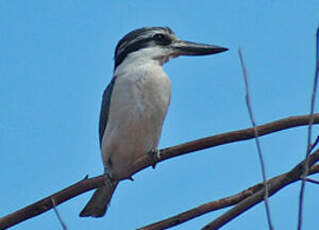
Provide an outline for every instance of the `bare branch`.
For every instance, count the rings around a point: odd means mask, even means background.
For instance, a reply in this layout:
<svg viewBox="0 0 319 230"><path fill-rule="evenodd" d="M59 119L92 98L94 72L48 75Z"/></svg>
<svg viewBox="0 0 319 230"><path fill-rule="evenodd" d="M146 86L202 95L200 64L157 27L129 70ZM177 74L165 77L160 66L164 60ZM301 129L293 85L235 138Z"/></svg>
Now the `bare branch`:
<svg viewBox="0 0 319 230"><path fill-rule="evenodd" d="M203 204L195 208L191 209L179 214L161 221L148 225L136 230L155 230L166 229L183 223L192 219L208 213L217 210L225 208L236 204L259 191L264 187L263 183L259 183L239 193L218 200ZM319 163L311 168L310 173L311 174L319 173ZM276 180L282 176L280 175L267 180L267 184L272 183ZM292 182L299 180L299 178Z"/></svg>
<svg viewBox="0 0 319 230"><path fill-rule="evenodd" d="M268 225L270 230L274 229L273 228L271 217L270 209L268 199L268 186L266 182L267 179L265 165L261 148L255 121L254 118L252 109L250 95L247 71L245 66L241 49L238 50L243 73L246 91L246 103L248 110L251 122L253 126L258 155L260 162L262 174L263 181L265 188L264 200L265 206Z"/></svg>
<svg viewBox="0 0 319 230"><path fill-rule="evenodd" d="M204 230L213 230L217 229L221 227L241 214L250 208L262 201L264 196L265 191L266 190L262 189L245 199L240 202L234 207L201 229ZM275 180L268 183L269 192L269 196L271 196L287 185L297 180L302 176L305 162L305 159L287 173L281 175ZM309 161L309 166L311 166L319 160L319 148L314 153L310 155L308 159Z"/></svg>
<svg viewBox="0 0 319 230"><path fill-rule="evenodd" d="M248 128L216 135L212 136L181 144L176 146L165 148L160 151L160 158L159 162L167 159L183 155L192 152L201 150L212 147L235 142L251 139L255 137L253 128ZM263 125L257 126L257 129L259 136L262 136L275 132L309 124L310 115L303 115L301 116L293 116L268 123ZM314 124L319 124L319 112L313 115L314 120ZM135 165L139 165L140 160L135 162ZM144 166L147 167L148 165Z"/></svg>
<svg viewBox="0 0 319 230"><path fill-rule="evenodd" d="M315 75L314 79L312 95L311 102L310 115L310 119L308 129L307 147L306 150L305 163L304 168L303 177L300 189L299 199L298 220L298 228L296 229L301 230L302 228L302 222L303 204L304 194L305 190L306 182L305 178L307 177L309 169L308 161L308 157L311 151L311 150L315 144L313 146L311 141L312 137L312 133L313 117L316 98L317 87L318 83L319 65L319 27L317 28L316 41L316 48L317 46L316 53L316 62Z"/></svg>
<svg viewBox="0 0 319 230"><path fill-rule="evenodd" d="M58 205L74 197L103 185L104 181L103 175L88 179L86 178L52 195L14 212L5 216L0 218L0 229L5 229L49 210L53 207L51 200L51 196L55 201L57 206ZM253 128L250 128L226 133L200 139L175 146L163 149L160 152L160 157L159 162L163 161L167 159L183 155L192 152L220 145L254 138L254 132ZM304 115L302 116L293 116L262 125L256 127L260 136L261 136L275 132L309 124L310 116L308 115ZM134 162L132 173L135 173L151 166L150 158L147 156L143 156ZM319 124L319 114L314 114L313 118L314 124ZM119 180L125 179L127 178L119 178Z"/></svg>

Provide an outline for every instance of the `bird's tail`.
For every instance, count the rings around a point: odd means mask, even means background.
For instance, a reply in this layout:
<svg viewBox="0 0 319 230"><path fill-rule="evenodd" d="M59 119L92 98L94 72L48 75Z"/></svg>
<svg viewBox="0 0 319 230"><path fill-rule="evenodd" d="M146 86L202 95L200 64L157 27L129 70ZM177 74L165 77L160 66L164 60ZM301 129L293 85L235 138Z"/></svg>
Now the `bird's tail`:
<svg viewBox="0 0 319 230"><path fill-rule="evenodd" d="M96 189L96 190L89 201L79 215L81 217L90 217L88 216L97 217L101 217L105 215L107 208L107 207L118 184L118 183L119 182L115 181L114 182L108 183Z"/></svg>

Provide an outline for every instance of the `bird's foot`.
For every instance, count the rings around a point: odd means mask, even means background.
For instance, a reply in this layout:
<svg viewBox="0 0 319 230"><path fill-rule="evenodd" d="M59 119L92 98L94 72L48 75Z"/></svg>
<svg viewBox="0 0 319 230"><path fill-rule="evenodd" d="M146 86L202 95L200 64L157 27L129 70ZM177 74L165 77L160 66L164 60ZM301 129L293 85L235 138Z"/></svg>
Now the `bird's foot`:
<svg viewBox="0 0 319 230"><path fill-rule="evenodd" d="M152 168L155 169L157 161L160 159L160 150L156 149L152 149L149 153L148 151L148 155L151 163Z"/></svg>

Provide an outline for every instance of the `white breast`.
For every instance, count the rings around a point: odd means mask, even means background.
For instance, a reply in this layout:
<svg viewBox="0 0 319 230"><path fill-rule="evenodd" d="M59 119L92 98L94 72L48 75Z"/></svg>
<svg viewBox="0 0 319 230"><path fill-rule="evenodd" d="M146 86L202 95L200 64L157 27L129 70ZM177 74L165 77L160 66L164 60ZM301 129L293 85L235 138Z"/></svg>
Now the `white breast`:
<svg viewBox="0 0 319 230"><path fill-rule="evenodd" d="M132 65L131 68L126 68L127 71L120 71L115 73L117 77L113 90L111 100L108 123L102 141L102 155L104 164L108 167L112 176L117 177L127 176L131 174L130 164L141 155L147 153L157 147L161 133L163 122L166 115L169 104L171 92L171 85L169 79L158 62L154 61L150 61L140 65Z"/></svg>

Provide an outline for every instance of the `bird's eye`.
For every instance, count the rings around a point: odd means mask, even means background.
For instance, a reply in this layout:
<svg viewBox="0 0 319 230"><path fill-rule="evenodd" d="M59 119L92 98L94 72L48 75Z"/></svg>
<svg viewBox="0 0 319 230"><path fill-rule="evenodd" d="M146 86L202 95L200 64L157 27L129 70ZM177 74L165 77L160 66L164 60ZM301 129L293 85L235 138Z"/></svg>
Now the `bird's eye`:
<svg viewBox="0 0 319 230"><path fill-rule="evenodd" d="M165 36L162 34L156 34L152 37L157 41L161 41L165 39Z"/></svg>
<svg viewBox="0 0 319 230"><path fill-rule="evenodd" d="M171 39L167 36L163 34L157 33L159 34L155 34L153 37L153 38L156 42L157 44L162 45L169 45L171 43Z"/></svg>

